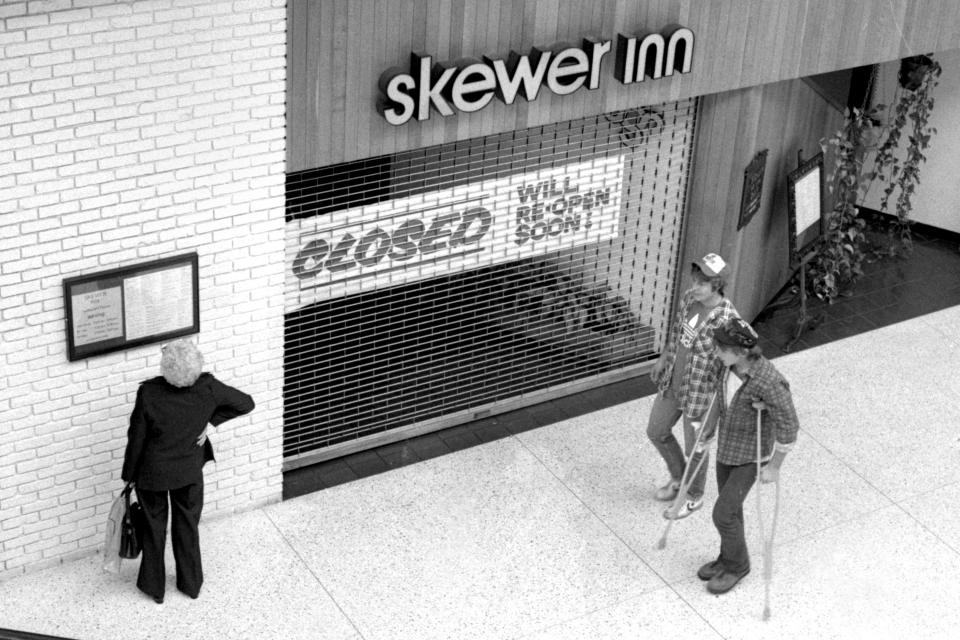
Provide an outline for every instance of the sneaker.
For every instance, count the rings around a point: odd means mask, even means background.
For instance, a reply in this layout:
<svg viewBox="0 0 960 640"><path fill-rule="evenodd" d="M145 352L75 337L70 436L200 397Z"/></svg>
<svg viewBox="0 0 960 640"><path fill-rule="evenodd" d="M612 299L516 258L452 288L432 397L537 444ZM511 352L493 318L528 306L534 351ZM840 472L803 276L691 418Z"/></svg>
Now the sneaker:
<svg viewBox="0 0 960 640"><path fill-rule="evenodd" d="M719 560L715 560L703 565L698 571L697 575L700 580L708 581L723 571L723 565Z"/></svg>
<svg viewBox="0 0 960 640"><path fill-rule="evenodd" d="M733 588L745 576L751 571L748 567L746 570L740 573L736 573L727 571L723 571L711 578L707 584L707 590L711 593L718 595L725 593Z"/></svg>
<svg viewBox="0 0 960 640"><path fill-rule="evenodd" d="M685 518L695 511L699 510L703 504L703 498L697 499L688 499L681 504L675 516L673 514L670 508L665 509L662 516L666 519L681 519Z"/></svg>
<svg viewBox="0 0 960 640"><path fill-rule="evenodd" d="M670 480L667 484L657 489L654 495L655 499L659 501L671 501L675 499L679 491L680 482L677 480Z"/></svg>

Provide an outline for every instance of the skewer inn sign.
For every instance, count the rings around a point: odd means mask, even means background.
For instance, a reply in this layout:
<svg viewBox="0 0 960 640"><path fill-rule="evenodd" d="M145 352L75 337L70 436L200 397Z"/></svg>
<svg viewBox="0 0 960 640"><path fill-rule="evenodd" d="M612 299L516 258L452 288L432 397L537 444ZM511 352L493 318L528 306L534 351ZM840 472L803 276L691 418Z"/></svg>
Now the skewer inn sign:
<svg viewBox="0 0 960 640"><path fill-rule="evenodd" d="M600 87L601 63L604 56L611 52L613 42L584 37L580 47L559 43L547 48L533 47L527 55L511 51L507 59L495 59L484 55L482 60L467 58L435 63L432 55L412 52L408 71L395 66L382 73L378 82L380 93L377 102L378 111L391 125L402 125L412 120L427 121L433 113L448 117L458 112L475 112L487 106L494 97L510 106L520 95L527 101L534 101L544 85L556 95L568 95L583 87L593 91ZM695 34L690 29L674 24L660 32L634 36L618 34L613 75L623 85L690 72Z"/></svg>

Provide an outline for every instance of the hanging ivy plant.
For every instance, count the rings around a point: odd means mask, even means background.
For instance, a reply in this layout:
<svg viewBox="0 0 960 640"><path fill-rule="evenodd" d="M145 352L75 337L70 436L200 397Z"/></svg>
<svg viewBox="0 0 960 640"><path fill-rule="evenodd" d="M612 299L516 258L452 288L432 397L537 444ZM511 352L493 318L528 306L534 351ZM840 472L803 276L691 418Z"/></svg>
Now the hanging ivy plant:
<svg viewBox="0 0 960 640"><path fill-rule="evenodd" d="M832 194L834 205L826 217L825 229L815 246L816 254L807 268L807 276L811 290L819 298L831 303L839 296L842 289L855 281L862 273L862 265L864 258L865 222L859 215L857 203L865 193L866 185L862 178L864 160L873 132L877 115L886 107L879 105L867 111L855 108L850 111L843 127L831 137L821 142L821 147L831 162L832 171L827 182L828 191Z"/></svg>
<svg viewBox="0 0 960 640"><path fill-rule="evenodd" d="M925 151L937 129L929 125L929 119L934 105L933 90L937 85L942 70L938 62L926 54L902 59L891 117L888 121L883 141L877 148L873 169L867 176L869 180L875 179L886 183L880 205L881 210L886 212L892 197L896 192L895 209L896 218L891 228L892 241L889 253L908 252L912 249L911 219L912 199L919 181L920 165L926 161ZM906 130L907 144L903 158L897 153Z"/></svg>
<svg viewBox="0 0 960 640"><path fill-rule="evenodd" d="M826 229L816 245L817 254L808 267L808 284L817 297L831 303L861 275L866 243L865 222L859 215L857 203L862 201L874 179L886 184L880 205L882 211L886 211L894 194L896 218L891 228L892 240L889 253L909 252L912 247L911 222L912 198L919 183L919 168L926 159L924 152L936 130L928 124L934 104L932 94L941 73L941 66L928 55L905 58L901 63L897 88L889 114L885 105L878 105L868 110L854 108L849 111L844 126L831 137L821 142L821 147L832 162L832 172L827 184L835 204L826 217ZM871 171L864 172L864 161L869 151L875 151ZM907 142L905 154L898 153L905 134Z"/></svg>

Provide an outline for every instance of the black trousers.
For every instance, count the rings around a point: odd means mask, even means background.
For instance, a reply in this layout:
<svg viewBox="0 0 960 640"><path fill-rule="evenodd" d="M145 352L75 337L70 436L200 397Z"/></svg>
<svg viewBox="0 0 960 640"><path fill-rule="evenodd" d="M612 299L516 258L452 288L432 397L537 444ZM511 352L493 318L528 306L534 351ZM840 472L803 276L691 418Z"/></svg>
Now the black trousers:
<svg viewBox="0 0 960 640"><path fill-rule="evenodd" d="M168 491L153 491L137 488L138 499L143 508L146 523L143 539L141 560L137 582L138 588L149 596L163 599L166 579L164 554L168 513L168 499L172 509L171 538L176 567L176 583L178 590L193 598L198 597L203 580L198 527L203 505L203 481Z"/></svg>

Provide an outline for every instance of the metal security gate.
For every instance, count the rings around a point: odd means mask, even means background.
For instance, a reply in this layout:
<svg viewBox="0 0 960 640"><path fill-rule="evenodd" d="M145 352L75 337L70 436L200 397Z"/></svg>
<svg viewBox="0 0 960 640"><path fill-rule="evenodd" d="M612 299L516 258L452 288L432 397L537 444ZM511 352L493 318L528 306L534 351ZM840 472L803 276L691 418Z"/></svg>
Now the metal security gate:
<svg viewBox="0 0 960 640"><path fill-rule="evenodd" d="M409 435L418 424L470 410L621 370L655 358L664 340L673 295L694 129L695 101L690 100L575 120L290 174L287 181L284 437L285 466L289 468Z"/></svg>

